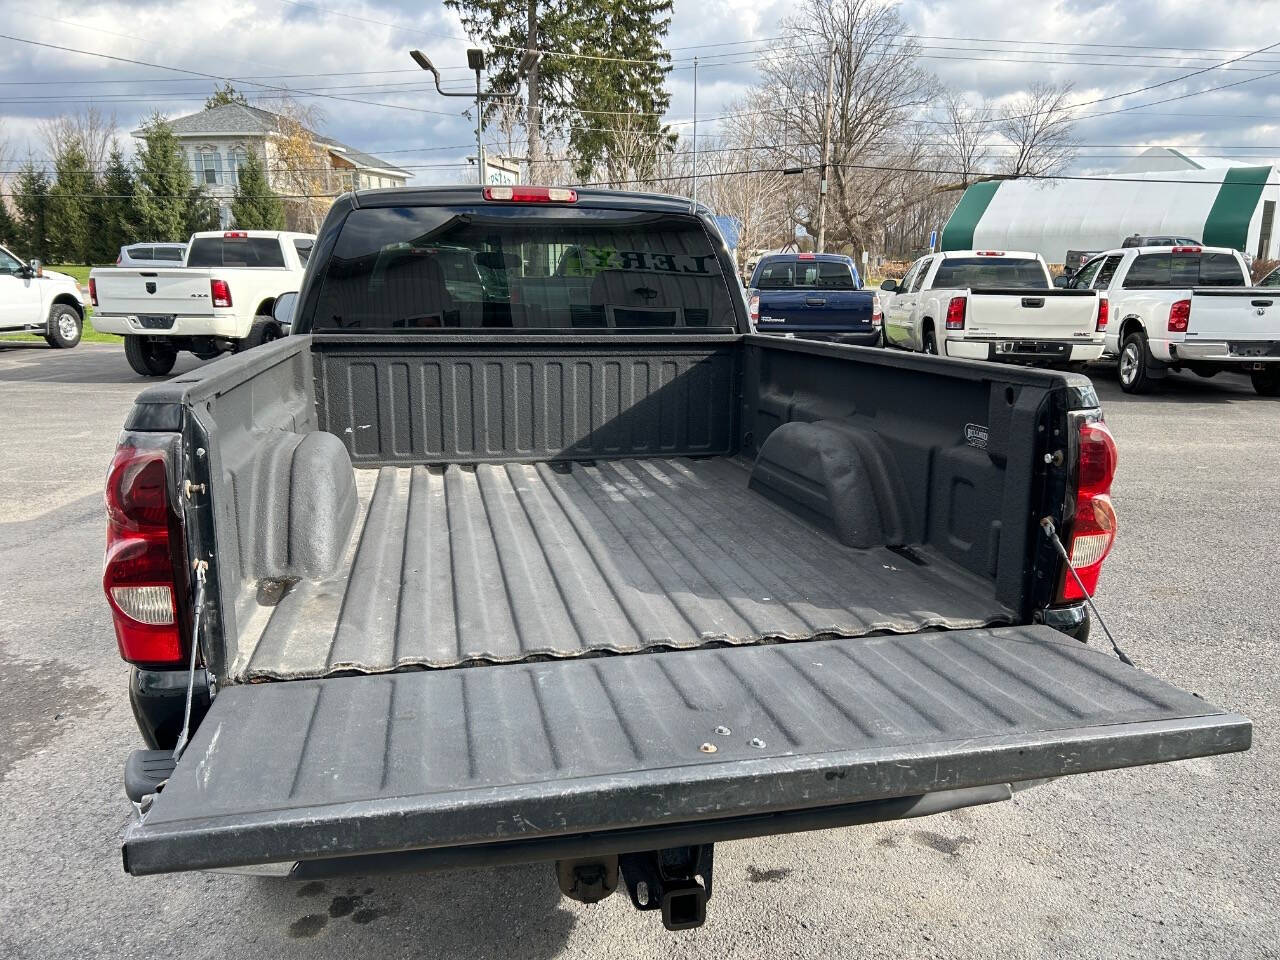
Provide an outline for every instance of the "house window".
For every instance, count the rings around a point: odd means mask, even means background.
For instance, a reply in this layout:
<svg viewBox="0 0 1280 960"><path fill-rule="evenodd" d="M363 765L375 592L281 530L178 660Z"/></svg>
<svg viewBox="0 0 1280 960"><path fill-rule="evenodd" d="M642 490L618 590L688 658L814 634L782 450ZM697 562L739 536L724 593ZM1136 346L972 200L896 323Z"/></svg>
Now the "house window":
<svg viewBox="0 0 1280 960"><path fill-rule="evenodd" d="M240 171L247 161L247 149L242 145L237 145L228 151L228 161L230 180L232 184L238 186L239 182Z"/></svg>
<svg viewBox="0 0 1280 960"><path fill-rule="evenodd" d="M216 149L212 147L197 148L196 159L197 179L199 183L206 185L218 185L221 181L221 159Z"/></svg>

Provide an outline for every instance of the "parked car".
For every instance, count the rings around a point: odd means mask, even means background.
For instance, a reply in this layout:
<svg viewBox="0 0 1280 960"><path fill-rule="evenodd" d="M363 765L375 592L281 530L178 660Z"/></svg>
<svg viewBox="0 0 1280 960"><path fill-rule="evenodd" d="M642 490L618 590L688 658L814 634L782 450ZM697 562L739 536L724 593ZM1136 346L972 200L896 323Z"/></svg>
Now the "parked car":
<svg viewBox="0 0 1280 960"><path fill-rule="evenodd" d="M299 288L315 237L309 234L268 231L212 231L193 234L181 267L99 267L90 272L90 295L95 311L95 328L124 336L126 358L134 370L145 376L161 376L172 370L179 351L188 350L206 360L225 352L245 350L277 338L286 332L271 316L276 296Z"/></svg>
<svg viewBox="0 0 1280 960"><path fill-rule="evenodd" d="M870 346L879 344L882 330L879 302L875 292L864 290L856 265L850 257L831 254L797 253L764 256L757 264L748 285L747 296L751 322L757 332Z"/></svg>
<svg viewBox="0 0 1280 960"><path fill-rule="evenodd" d="M1094 292L1055 289L1044 261L1038 254L1012 251L973 250L933 253L916 261L901 281L886 280L881 288L892 297L885 309L885 343L890 346L951 357L1043 365L1082 365L1101 356L1108 315L1106 300Z"/></svg>
<svg viewBox="0 0 1280 960"><path fill-rule="evenodd" d="M1072 374L956 362L750 334L746 306L712 217L682 197L521 186L382 189L337 199L296 302L295 335L142 391L107 475L108 541L103 581L146 750L129 756L124 785L137 810L123 837L123 867L134 875L220 868L307 879L551 860L564 895L592 903L625 886L631 903L677 930L704 922L716 841L911 817L1003 800L1040 779L1248 749L1251 723L1078 642L1089 624L1084 603L1116 534L1109 492L1117 455L1088 380ZM414 252L434 243L486 254L510 297L452 296L439 264ZM568 242L592 247L594 275L548 272Z"/></svg>
<svg viewBox="0 0 1280 960"><path fill-rule="evenodd" d="M1269 286L1250 287L1248 268L1237 250L1219 247L1181 246L1124 248L1109 251L1092 260L1072 279L1073 288L1106 290L1113 320L1106 334L1106 353L1115 357L1121 388L1130 393L1145 393L1170 371L1189 370L1207 378L1225 370L1248 374L1259 395L1280 396L1280 299Z"/></svg>
<svg viewBox="0 0 1280 960"><path fill-rule="evenodd" d="M30 332L43 336L50 346L57 348L71 348L78 344L82 335L85 307L79 284L72 276L43 268L38 259L25 263L7 249L0 246L0 332Z"/></svg>
<svg viewBox="0 0 1280 960"><path fill-rule="evenodd" d="M161 265L166 266L179 266L184 262L187 248L186 243L137 243L121 247L115 265L119 267L130 267L139 266L144 267Z"/></svg>

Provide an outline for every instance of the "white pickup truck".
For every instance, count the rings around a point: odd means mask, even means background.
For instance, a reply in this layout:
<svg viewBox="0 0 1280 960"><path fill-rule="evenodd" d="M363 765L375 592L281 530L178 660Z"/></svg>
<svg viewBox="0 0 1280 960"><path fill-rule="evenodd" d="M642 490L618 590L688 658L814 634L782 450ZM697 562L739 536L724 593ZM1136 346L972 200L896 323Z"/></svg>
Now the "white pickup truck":
<svg viewBox="0 0 1280 960"><path fill-rule="evenodd" d="M72 348L81 340L84 318L84 302L78 282L70 275L43 269L38 260L25 263L7 249L0 247L0 333L30 332L43 336L50 346L57 348Z"/></svg>
<svg viewBox="0 0 1280 960"><path fill-rule="evenodd" d="M95 268L90 275L90 296L93 303L95 329L124 336L126 356L132 368L144 376L169 374L180 350L188 350L205 360L223 353L241 351L275 339L287 332L272 317L272 309L279 294L299 290L314 241L314 235L272 231L211 231L192 235L183 266L167 268Z"/></svg>
<svg viewBox="0 0 1280 960"><path fill-rule="evenodd" d="M1249 374L1257 392L1264 396L1280 396L1280 291L1268 286L1250 287L1248 270L1240 254L1234 249L1184 245L1178 246L1124 248L1107 251L1089 260L1071 280L1072 288L1106 291L1113 322L1106 335L1106 353L1116 357L1121 388L1130 393L1144 393L1171 371L1189 370L1206 378L1224 370Z"/></svg>
<svg viewBox="0 0 1280 960"><path fill-rule="evenodd" d="M1106 300L1090 290L1055 290L1044 260L1036 253L983 250L941 252L919 258L900 281L886 280L881 285L886 346L953 357L1060 366L1082 365L1101 356L1108 313Z"/></svg>

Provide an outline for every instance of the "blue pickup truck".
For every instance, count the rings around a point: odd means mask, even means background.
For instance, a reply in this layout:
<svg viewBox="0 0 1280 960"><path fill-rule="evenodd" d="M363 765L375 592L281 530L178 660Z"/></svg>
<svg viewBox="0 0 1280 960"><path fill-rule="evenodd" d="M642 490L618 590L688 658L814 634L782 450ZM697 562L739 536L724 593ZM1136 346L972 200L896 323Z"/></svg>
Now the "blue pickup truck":
<svg viewBox="0 0 1280 960"><path fill-rule="evenodd" d="M861 279L852 258L831 254L797 253L769 255L761 258L751 277L747 294L752 324L758 332L869 346L880 345L882 333L882 318L876 292L862 289Z"/></svg>

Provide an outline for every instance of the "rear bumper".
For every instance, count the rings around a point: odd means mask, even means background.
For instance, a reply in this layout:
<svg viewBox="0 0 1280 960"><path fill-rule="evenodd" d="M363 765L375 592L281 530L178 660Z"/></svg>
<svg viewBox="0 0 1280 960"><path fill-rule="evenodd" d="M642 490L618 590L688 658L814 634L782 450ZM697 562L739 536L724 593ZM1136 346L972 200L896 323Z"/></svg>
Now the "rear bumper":
<svg viewBox="0 0 1280 960"><path fill-rule="evenodd" d="M761 328L756 331L761 334L778 336L789 339L794 338L862 346L879 346L881 342L882 332L879 328L868 331L848 332L834 332L826 329L808 330L789 328L785 330L774 330L766 328Z"/></svg>
<svg viewBox="0 0 1280 960"><path fill-rule="evenodd" d="M142 335L154 337L219 337L238 339L247 335L247 330L242 329L239 319L235 315L213 316L173 316L170 326L160 326L158 321L143 321L136 315L95 313L93 317L94 328L101 332L123 335Z"/></svg>
<svg viewBox="0 0 1280 960"><path fill-rule="evenodd" d="M1102 340L1084 342L1076 341L1009 339L947 339L943 341L947 356L969 359L978 359L999 362L1084 362L1096 360L1102 356L1104 345Z"/></svg>
<svg viewBox="0 0 1280 960"><path fill-rule="evenodd" d="M1243 370L1266 369L1280 365L1280 341L1197 341L1167 344L1171 362L1185 361L1202 362L1238 366Z"/></svg>

